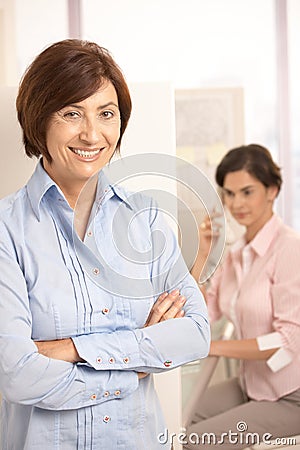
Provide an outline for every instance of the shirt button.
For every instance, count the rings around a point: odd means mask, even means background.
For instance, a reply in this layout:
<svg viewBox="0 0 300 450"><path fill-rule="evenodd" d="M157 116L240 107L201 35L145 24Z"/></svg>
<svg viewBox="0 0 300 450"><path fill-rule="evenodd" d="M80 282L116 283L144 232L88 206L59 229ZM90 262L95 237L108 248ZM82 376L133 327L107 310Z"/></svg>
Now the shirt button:
<svg viewBox="0 0 300 450"><path fill-rule="evenodd" d="M92 395L91 395L90 399L92 400L96 400L97 396L98 395L94 394Z"/></svg>
<svg viewBox="0 0 300 450"><path fill-rule="evenodd" d="M106 415L103 417L103 422L107 423L111 420L110 416Z"/></svg>
<svg viewBox="0 0 300 450"><path fill-rule="evenodd" d="M165 367L170 367L172 365L172 361L170 360L168 360L164 362Z"/></svg>
<svg viewBox="0 0 300 450"><path fill-rule="evenodd" d="M93 233L90 229L87 233L87 236L91 237L93 234Z"/></svg>
<svg viewBox="0 0 300 450"><path fill-rule="evenodd" d="M120 390L116 390L114 393L115 396L119 396L121 393L121 391Z"/></svg>
<svg viewBox="0 0 300 450"><path fill-rule="evenodd" d="M102 363L102 358L100 357L99 356L96 360L97 363Z"/></svg>
<svg viewBox="0 0 300 450"><path fill-rule="evenodd" d="M106 307L102 309L102 313L105 315L109 313L110 312L109 308Z"/></svg>
<svg viewBox="0 0 300 450"><path fill-rule="evenodd" d="M105 391L103 395L104 397L108 397L110 395L109 391Z"/></svg>
<svg viewBox="0 0 300 450"><path fill-rule="evenodd" d="M94 268L93 271L94 276L95 275L99 275L100 271L99 268Z"/></svg>
<svg viewBox="0 0 300 450"><path fill-rule="evenodd" d="M125 364L129 363L130 360L129 357L125 357L124 359L123 357L123 361Z"/></svg>
<svg viewBox="0 0 300 450"><path fill-rule="evenodd" d="M111 364L115 363L115 359L112 357L109 358L109 363Z"/></svg>

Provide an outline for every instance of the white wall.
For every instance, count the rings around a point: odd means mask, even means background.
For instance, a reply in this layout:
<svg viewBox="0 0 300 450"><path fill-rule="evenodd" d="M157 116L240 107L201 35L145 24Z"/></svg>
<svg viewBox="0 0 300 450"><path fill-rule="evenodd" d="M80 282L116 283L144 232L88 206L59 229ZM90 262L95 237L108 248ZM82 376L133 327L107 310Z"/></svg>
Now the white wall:
<svg viewBox="0 0 300 450"><path fill-rule="evenodd" d="M15 2L16 49L17 55L17 64L18 74L21 75L27 66L41 50L50 44L68 37L68 13L66 0L8 0Z"/></svg>
<svg viewBox="0 0 300 450"><path fill-rule="evenodd" d="M18 79L17 66L16 39L15 7L15 3L14 0L0 0L0 56L1 60L0 69L0 84L11 85L15 85Z"/></svg>
<svg viewBox="0 0 300 450"><path fill-rule="evenodd" d="M20 77L28 65L39 52L48 45L56 41L67 38L68 34L68 12L66 0L0 0L0 56L1 60L0 69L0 84L14 86L18 84Z"/></svg>
<svg viewBox="0 0 300 450"><path fill-rule="evenodd" d="M1 198L9 194L22 187L27 181L31 175L36 163L36 159L30 159L26 156L22 145L21 130L17 122L15 106L15 99L17 91L17 87L8 87L0 86L0 102L1 106L0 111L0 124L1 146L1 158L0 181L0 198Z"/></svg>
<svg viewBox="0 0 300 450"><path fill-rule="evenodd" d="M110 49L123 70L129 81L171 81L176 88L239 86L245 88L246 139L266 142L265 129L274 129L276 93L275 40L273 0L162 0L115 0L109 4L104 0L82 0L83 8L83 38L94 40Z"/></svg>

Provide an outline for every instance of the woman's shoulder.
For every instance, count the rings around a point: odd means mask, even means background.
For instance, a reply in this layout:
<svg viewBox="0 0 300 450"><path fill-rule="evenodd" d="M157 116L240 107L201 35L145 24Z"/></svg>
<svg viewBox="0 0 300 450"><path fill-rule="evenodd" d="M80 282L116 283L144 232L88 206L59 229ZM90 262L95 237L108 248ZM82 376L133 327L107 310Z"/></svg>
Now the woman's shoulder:
<svg viewBox="0 0 300 450"><path fill-rule="evenodd" d="M278 228L278 233L275 242L280 246L299 246L300 244L300 233L291 227L287 225L282 222L280 222Z"/></svg>
<svg viewBox="0 0 300 450"><path fill-rule="evenodd" d="M116 195L136 213L143 213L143 215L150 215L151 218L153 214L156 214L159 209L158 207L158 203L151 195L147 193L147 194L143 191L132 191L128 189L118 185L114 185L113 189Z"/></svg>
<svg viewBox="0 0 300 450"><path fill-rule="evenodd" d="M295 230L282 222L278 228L278 231L275 237L271 246L275 266L280 268L285 272L289 268L292 270L294 270L293 266L297 266L297 271L299 266L300 260L300 234Z"/></svg>
<svg viewBox="0 0 300 450"><path fill-rule="evenodd" d="M0 221L4 223L7 219L11 220L13 218L17 219L17 211L20 210L19 205L20 205L24 202L24 198L26 193L26 188L24 187L17 191L4 197L4 198L0 199Z"/></svg>

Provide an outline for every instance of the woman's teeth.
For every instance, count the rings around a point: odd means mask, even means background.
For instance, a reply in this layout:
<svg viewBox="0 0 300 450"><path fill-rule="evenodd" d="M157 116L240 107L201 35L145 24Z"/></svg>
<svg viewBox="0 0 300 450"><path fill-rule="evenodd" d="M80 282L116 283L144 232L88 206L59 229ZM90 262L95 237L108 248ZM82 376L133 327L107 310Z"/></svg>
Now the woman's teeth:
<svg viewBox="0 0 300 450"><path fill-rule="evenodd" d="M100 149L93 151L87 151L74 148L71 148L72 151L76 154L80 156L85 158L89 158L93 157L98 154L99 154L100 150Z"/></svg>

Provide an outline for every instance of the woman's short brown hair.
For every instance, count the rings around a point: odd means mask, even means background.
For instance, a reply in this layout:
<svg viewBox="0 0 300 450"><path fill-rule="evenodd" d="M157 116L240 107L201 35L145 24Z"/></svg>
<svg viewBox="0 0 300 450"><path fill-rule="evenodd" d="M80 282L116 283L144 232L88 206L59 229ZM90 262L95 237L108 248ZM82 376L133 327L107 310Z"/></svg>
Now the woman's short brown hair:
<svg viewBox="0 0 300 450"><path fill-rule="evenodd" d="M282 183L282 179L279 166L273 161L271 154L267 148L257 144L251 144L244 146L238 147L231 150L226 154L216 169L216 178L217 184L221 187L223 187L225 177L228 173L237 171L244 170L257 179L266 187L275 186L278 188L278 194Z"/></svg>
<svg viewBox="0 0 300 450"><path fill-rule="evenodd" d="M92 95L98 90L102 83L108 80L114 85L118 98L121 120L120 138L117 144L117 150L120 149L121 140L131 113L131 100L129 90L123 75L120 69L106 49L92 42L73 39L68 39L53 44L38 55L26 71L21 81L16 103L18 118L23 131L23 138L26 154L30 157L44 155L50 163L51 158L46 145L46 134L48 122L52 114L72 103L82 101Z"/></svg>

